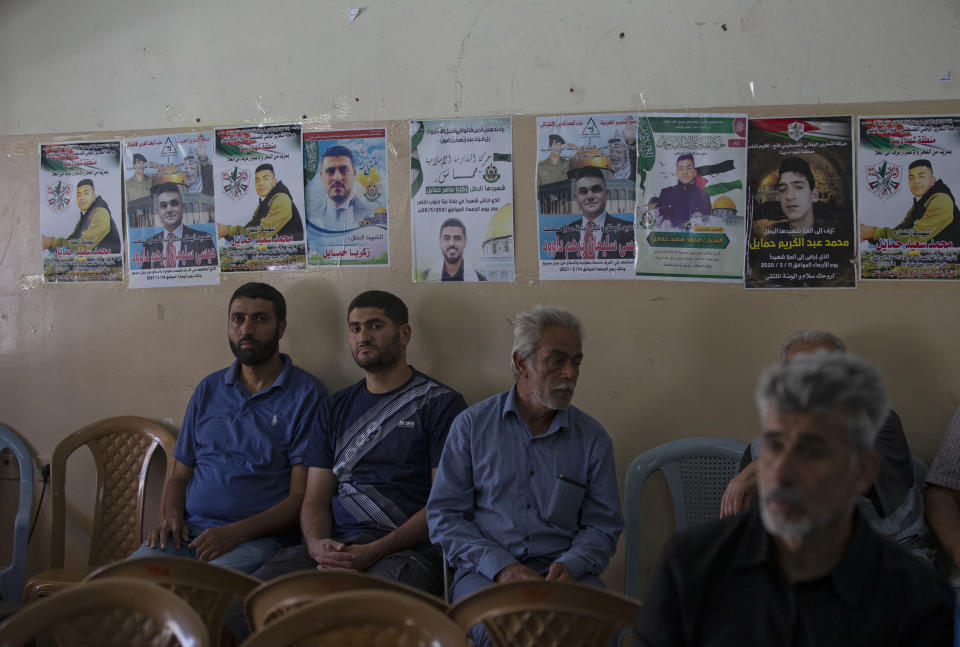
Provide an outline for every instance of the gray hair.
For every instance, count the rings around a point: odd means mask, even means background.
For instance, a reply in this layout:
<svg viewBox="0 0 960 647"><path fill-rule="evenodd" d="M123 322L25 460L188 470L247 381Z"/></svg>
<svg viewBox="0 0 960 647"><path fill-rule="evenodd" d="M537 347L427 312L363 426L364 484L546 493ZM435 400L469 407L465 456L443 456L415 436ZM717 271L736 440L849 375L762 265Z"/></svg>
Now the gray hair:
<svg viewBox="0 0 960 647"><path fill-rule="evenodd" d="M846 349L844 342L837 336L832 333L821 330L811 329L804 329L793 333L782 343L780 354L781 360L785 360L787 354L792 347L799 344L813 346L830 346L836 351L845 353Z"/></svg>
<svg viewBox="0 0 960 647"><path fill-rule="evenodd" d="M860 357L844 353L821 351L796 357L790 361L772 365L761 376L755 393L756 403L761 416L765 416L770 407L785 413L804 412L839 413L845 418L847 437L857 450L872 449L877 435L889 412L889 403L883 378L877 369Z"/></svg>
<svg viewBox="0 0 960 647"><path fill-rule="evenodd" d="M530 358L538 349L540 340L548 328L557 327L566 329L574 333L582 342L584 338L580 322L574 315L561 308L538 305L528 312L518 313L516 317L514 328L514 338L510 363L514 378L518 378L518 373L513 361L513 354L517 353L523 358Z"/></svg>

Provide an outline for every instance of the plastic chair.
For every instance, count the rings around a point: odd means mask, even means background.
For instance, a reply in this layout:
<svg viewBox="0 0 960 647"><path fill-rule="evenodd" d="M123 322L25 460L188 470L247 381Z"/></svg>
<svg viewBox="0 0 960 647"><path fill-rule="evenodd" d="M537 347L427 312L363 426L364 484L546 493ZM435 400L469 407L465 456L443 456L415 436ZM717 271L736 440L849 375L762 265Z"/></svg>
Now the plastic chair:
<svg viewBox="0 0 960 647"><path fill-rule="evenodd" d="M224 616L234 600L242 599L260 584L259 580L243 573L190 558L174 556L151 556L118 562L97 569L88 575L86 580L90 581L108 577L121 577L150 581L174 593L187 602L201 617L205 623L209 636L214 639L222 634Z"/></svg>
<svg viewBox="0 0 960 647"><path fill-rule="evenodd" d="M10 565L0 571L0 597L5 601L20 601L24 583L24 573L34 488L34 460L32 454L18 434L12 428L0 423L0 453L5 449L10 450L18 462L20 475L19 490L19 501L13 529L13 546Z"/></svg>
<svg viewBox="0 0 960 647"><path fill-rule="evenodd" d="M491 641L500 647L546 647L572 645L606 647L623 628L633 626L641 606L637 601L619 594L573 582L516 581L485 588L466 596L451 608L449 615L465 633L481 621Z"/></svg>
<svg viewBox="0 0 960 647"><path fill-rule="evenodd" d="M28 601L51 594L70 583L81 580L89 570L127 557L142 544L143 512L147 470L154 451L159 447L166 454L165 486L173 471L175 438L168 428L160 423L138 416L120 416L97 421L67 436L54 449L51 465L52 491L52 520L50 562L49 569L29 579L25 587L24 598ZM66 463L69 456L81 446L87 446L93 455L97 474L96 500L87 567L82 571L64 571L65 545L65 487Z"/></svg>
<svg viewBox="0 0 960 647"><path fill-rule="evenodd" d="M182 647L208 647L209 640L203 620L184 601L174 594L150 583L121 578L105 578L98 581L75 584L54 596L27 606L0 626L0 647L22 647L35 637L48 630L52 631L59 644L74 646L87 645L129 647L169 645L174 638Z"/></svg>
<svg viewBox="0 0 960 647"><path fill-rule="evenodd" d="M439 598L399 582L361 573L308 571L295 572L263 583L248 594L244 602L246 616L253 632L261 629L296 609L328 595L361 590L390 591L411 597L431 606L444 614L450 606Z"/></svg>
<svg viewBox="0 0 960 647"><path fill-rule="evenodd" d="M367 589L331 594L300 607L261 628L244 641L241 647L280 647L297 643L306 638L310 638L309 644L322 647L369 647L375 645L402 645L432 647L466 647L467 641L464 632L440 610L418 598L407 594L388 590Z"/></svg>
<svg viewBox="0 0 960 647"><path fill-rule="evenodd" d="M644 516L639 506L641 491L645 482L655 471L659 470L667 484L672 499L676 531L719 518L721 498L728 483L737 472L746 443L729 438L695 437L670 442L645 452L634 459L627 469L624 488L626 535L626 565L625 594L635 598L639 596L640 554L638 542Z"/></svg>

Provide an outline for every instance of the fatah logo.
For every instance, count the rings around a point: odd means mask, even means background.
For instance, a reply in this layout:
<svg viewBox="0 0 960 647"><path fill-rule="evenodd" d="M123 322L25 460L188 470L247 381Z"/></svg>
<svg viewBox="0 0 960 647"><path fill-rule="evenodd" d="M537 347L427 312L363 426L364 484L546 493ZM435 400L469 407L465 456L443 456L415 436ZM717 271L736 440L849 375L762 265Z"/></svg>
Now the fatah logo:
<svg viewBox="0 0 960 647"><path fill-rule="evenodd" d="M243 198L249 186L249 171L245 169L242 170L236 167L230 172L225 171L221 172L221 186L226 196L232 200L237 201Z"/></svg>
<svg viewBox="0 0 960 647"><path fill-rule="evenodd" d="M804 135L804 124L799 121L794 121L788 125L787 129L787 133L790 138L796 141L800 141Z"/></svg>
<svg viewBox="0 0 960 647"><path fill-rule="evenodd" d="M72 189L72 185L59 181L55 184L51 184L46 187L46 198L48 206L54 211L59 213L69 206L71 201Z"/></svg>
<svg viewBox="0 0 960 647"><path fill-rule="evenodd" d="M869 189L872 194L882 199L886 199L897 193L902 183L902 166L884 161L879 166L867 166L867 184Z"/></svg>
<svg viewBox="0 0 960 647"><path fill-rule="evenodd" d="M491 183L497 182L501 177L499 172L494 164L490 164L484 171L483 178L486 182Z"/></svg>

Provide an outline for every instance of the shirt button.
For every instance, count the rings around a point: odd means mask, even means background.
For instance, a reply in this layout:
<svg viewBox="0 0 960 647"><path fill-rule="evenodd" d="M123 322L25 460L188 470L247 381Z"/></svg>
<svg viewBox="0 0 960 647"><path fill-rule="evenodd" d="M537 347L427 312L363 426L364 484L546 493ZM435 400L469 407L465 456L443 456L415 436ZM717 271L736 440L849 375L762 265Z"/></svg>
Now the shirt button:
<svg viewBox="0 0 960 647"><path fill-rule="evenodd" d="M529 475L532 476L535 474L535 471L531 469L529 472Z"/></svg>
<svg viewBox="0 0 960 647"><path fill-rule="evenodd" d="M528 509L532 508L532 504L528 503L526 505L527 510Z"/></svg>

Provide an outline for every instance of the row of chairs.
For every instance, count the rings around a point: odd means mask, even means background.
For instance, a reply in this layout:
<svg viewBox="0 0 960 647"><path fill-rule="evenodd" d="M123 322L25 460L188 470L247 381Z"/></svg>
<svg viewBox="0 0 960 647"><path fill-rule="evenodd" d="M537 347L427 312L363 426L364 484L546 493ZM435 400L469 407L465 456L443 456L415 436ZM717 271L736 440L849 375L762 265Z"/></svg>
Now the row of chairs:
<svg viewBox="0 0 960 647"><path fill-rule="evenodd" d="M607 645L635 621L640 603L625 596L577 584L550 582L516 582L479 591L451 606L441 599L396 582L362 574L304 571L266 582L216 566L184 558L163 556L128 560L97 569L85 581L26 607L0 627L0 647L21 646L47 629L60 645L114 644L135 645L168 644L173 637L182 645L206 645L220 640L224 616L230 606L241 598L252 633L243 647L287 645L311 636L319 645L466 645L467 630L481 622L496 645L504 646Z"/></svg>
<svg viewBox="0 0 960 647"><path fill-rule="evenodd" d="M20 503L15 524L13 553L10 566L0 573L0 593L4 600L19 600L22 589L25 603L47 596L69 584L81 580L91 569L125 558L140 546L143 531L146 476L152 457L159 450L166 459L164 485L172 473L175 437L164 424L136 416L120 416L97 421L69 435L56 446L51 459L52 498L52 516L50 562L47 570L33 577L23 586L28 521L33 497L34 477L32 456L19 436L9 427L0 424L0 451L8 447L20 464ZM723 438L691 438L668 443L638 456L628 468L625 484L626 555L626 595L638 597L641 572L641 553L639 542L644 515L639 506L640 493L647 479L656 471L662 472L671 493L677 530L718 517L720 499L727 483L736 472L745 443ZM81 447L87 447L92 454L97 473L96 500L87 565L83 570L65 570L66 467L68 458Z"/></svg>

